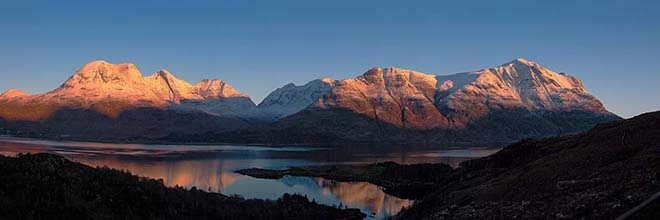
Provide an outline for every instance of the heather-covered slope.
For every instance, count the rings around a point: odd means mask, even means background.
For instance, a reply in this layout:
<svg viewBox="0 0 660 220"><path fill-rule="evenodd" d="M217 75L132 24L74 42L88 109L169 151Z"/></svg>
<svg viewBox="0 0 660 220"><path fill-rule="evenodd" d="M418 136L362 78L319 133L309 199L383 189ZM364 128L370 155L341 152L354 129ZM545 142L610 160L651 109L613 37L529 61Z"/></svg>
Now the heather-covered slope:
<svg viewBox="0 0 660 220"><path fill-rule="evenodd" d="M484 158L464 162L448 179L438 186L438 191L428 196L420 203L399 215L398 219L593 219L613 219L640 203L660 190L660 119L660 111L641 115L627 120L600 125L589 131L571 136L522 141L507 147L495 154ZM660 213L647 209L645 215L659 217Z"/></svg>

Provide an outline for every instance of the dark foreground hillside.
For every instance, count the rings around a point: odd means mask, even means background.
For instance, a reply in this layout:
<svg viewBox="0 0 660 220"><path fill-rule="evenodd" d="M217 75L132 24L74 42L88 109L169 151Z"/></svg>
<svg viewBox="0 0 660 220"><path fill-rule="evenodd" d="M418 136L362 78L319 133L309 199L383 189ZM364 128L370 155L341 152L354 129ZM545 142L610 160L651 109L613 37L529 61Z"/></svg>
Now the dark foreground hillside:
<svg viewBox="0 0 660 220"><path fill-rule="evenodd" d="M660 111L645 114L623 121L600 125L589 131L572 136L523 141L512 145L491 156L465 162L442 183L438 185L438 190L407 210L399 214L396 218L413 220L426 219L614 219L651 197L660 190ZM628 219L660 219L660 198L640 209Z"/></svg>
<svg viewBox="0 0 660 220"><path fill-rule="evenodd" d="M165 187L161 181L138 177L126 172L105 168L93 168L69 161L63 157L47 154L35 154L16 157L0 157L0 218L5 220L14 219L302 219L361 219L366 216L356 209L338 209L310 202L304 197L286 194L276 201L252 200L225 196L217 193L210 193L194 189L187 190L180 187L172 188Z"/></svg>

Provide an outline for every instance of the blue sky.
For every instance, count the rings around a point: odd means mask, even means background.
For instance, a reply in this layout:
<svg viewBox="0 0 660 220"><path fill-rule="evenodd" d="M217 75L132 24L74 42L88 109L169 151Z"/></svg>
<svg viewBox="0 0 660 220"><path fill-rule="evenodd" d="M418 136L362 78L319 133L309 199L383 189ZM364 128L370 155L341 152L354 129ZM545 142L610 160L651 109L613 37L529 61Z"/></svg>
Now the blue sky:
<svg viewBox="0 0 660 220"><path fill-rule="evenodd" d="M608 109L624 117L660 109L660 3L654 1L344 1L31 1L0 1L0 90L15 88L32 93L42 93L57 87L82 65L91 60L102 59L113 63L134 62L145 76L160 69L168 69L180 78L193 82L206 78L216 78L226 81L258 102L271 91L290 82L301 84L320 77L340 79L357 76L373 66L395 66L429 73L446 74L475 70L498 65L519 57L538 62L555 71L568 73L582 79L588 91L602 100Z"/></svg>

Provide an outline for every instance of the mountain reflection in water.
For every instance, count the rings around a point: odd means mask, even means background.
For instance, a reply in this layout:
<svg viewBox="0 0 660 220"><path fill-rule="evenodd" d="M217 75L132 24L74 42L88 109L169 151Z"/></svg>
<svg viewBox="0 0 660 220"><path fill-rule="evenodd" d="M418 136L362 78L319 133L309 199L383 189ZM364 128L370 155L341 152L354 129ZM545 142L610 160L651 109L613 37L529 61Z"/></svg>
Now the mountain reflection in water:
<svg viewBox="0 0 660 220"><path fill-rule="evenodd" d="M305 195L310 199L322 204L333 205L341 204L353 208L360 208L372 218L379 219L396 214L404 207L412 205L413 201L397 198L385 193L375 185L364 182L339 182L318 178L286 176L277 180L259 179L233 173L237 170L254 167L273 169L283 169L293 166L300 166L338 164L362 164L387 161L410 164L415 163L446 163L455 167L461 162L472 158L485 156L494 152L498 148L418 148L406 146L393 147L373 146L323 148L305 147L262 147L229 145L211 146L189 145L162 145L116 144L85 142L65 142L28 139L2 138L0 142L0 155L15 155L19 153L30 153L47 152L62 155L74 161L93 166L105 166L129 171L137 175L160 179L167 185L172 186L196 187L203 190L218 192L228 195L236 194L247 198L276 199L287 193L296 193Z"/></svg>

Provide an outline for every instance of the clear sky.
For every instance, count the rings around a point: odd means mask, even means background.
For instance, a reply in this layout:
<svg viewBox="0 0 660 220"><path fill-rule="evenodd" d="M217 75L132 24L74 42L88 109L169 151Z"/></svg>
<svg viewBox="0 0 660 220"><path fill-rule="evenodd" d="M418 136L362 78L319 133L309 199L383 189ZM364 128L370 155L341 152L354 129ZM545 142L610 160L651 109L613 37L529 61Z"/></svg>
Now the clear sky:
<svg viewBox="0 0 660 220"><path fill-rule="evenodd" d="M340 79L354 77L375 66L395 66L435 74L447 74L481 69L502 64L521 56L559 72L566 72L583 80L588 91L603 101L608 109L624 117L660 109L660 3L653 1L424 1L190 1L0 1L0 90L15 88L32 93L43 93L55 88L83 64L91 60L102 59L114 63L126 62L135 63L144 75L150 74L160 69L167 69L180 78L192 82L207 78L216 78L226 81L243 93L250 94L257 103L271 91L290 82L300 84L321 77Z"/></svg>

